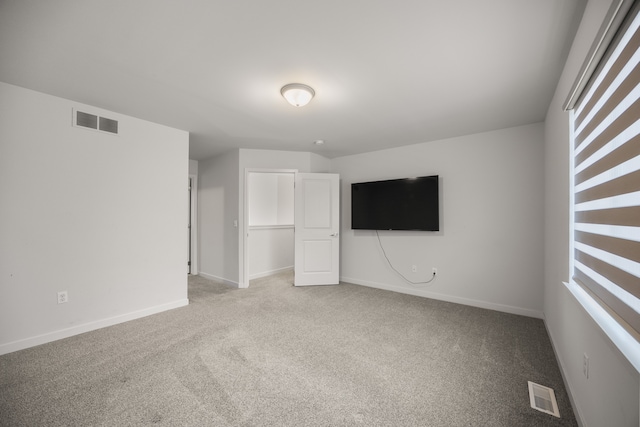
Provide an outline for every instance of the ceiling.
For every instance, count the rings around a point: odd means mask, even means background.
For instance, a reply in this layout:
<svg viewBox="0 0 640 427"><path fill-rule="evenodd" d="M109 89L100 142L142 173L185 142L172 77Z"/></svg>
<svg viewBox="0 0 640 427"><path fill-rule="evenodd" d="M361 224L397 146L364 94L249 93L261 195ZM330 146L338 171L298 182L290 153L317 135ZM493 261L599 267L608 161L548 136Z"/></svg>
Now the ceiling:
<svg viewBox="0 0 640 427"><path fill-rule="evenodd" d="M296 0L133 0L0 0L0 81L189 131L191 159L201 160L237 148L270 149L313 152L331 158L543 121L584 7L586 0L399 0L324 0L316 2ZM314 88L316 95L308 106L297 108L290 105L280 96L280 88L287 83L304 83ZM322 147L312 144L317 138L327 141Z"/></svg>

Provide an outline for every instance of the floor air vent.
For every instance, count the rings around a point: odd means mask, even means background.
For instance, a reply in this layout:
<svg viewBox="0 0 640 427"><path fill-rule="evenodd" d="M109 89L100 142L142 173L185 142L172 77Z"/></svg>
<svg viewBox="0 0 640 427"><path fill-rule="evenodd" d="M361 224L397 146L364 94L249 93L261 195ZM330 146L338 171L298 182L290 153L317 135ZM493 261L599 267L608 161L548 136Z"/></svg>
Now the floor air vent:
<svg viewBox="0 0 640 427"><path fill-rule="evenodd" d="M74 118L73 122L75 126L106 132L118 135L118 121L85 112L74 110Z"/></svg>
<svg viewBox="0 0 640 427"><path fill-rule="evenodd" d="M554 416L560 418L560 416L555 395L554 390L550 388L529 381L528 384L531 407L537 410Z"/></svg>

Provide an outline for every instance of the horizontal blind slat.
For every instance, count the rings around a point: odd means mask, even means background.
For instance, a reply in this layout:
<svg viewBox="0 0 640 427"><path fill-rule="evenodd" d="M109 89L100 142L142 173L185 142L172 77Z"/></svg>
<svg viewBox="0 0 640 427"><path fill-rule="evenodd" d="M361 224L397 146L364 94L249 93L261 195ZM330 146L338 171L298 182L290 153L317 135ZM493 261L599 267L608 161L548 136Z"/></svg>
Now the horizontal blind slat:
<svg viewBox="0 0 640 427"><path fill-rule="evenodd" d="M587 245L624 258L635 262L640 263L640 242L637 242L629 240L579 231L574 231L574 241L583 243Z"/></svg>
<svg viewBox="0 0 640 427"><path fill-rule="evenodd" d="M586 147L575 156L575 165L578 165L590 157L598 150L637 121L638 117L638 111L640 111L640 99L638 99L618 117L599 135ZM587 135L579 140L576 136L576 147L580 145Z"/></svg>
<svg viewBox="0 0 640 427"><path fill-rule="evenodd" d="M640 313L640 299L637 294L639 291L637 277L630 273L582 251L575 250L575 270L580 270L586 276L590 278L601 287L605 289L612 295L621 300L627 305ZM614 282L612 278L618 278L622 283L622 285Z"/></svg>
<svg viewBox="0 0 640 427"><path fill-rule="evenodd" d="M632 207L616 208L608 209L585 211L580 211L575 213L575 222L580 223L605 224L640 227L640 206L634 206Z"/></svg>
<svg viewBox="0 0 640 427"><path fill-rule="evenodd" d="M640 227L605 224L583 223L577 222L574 225L574 230L610 236L640 242Z"/></svg>
<svg viewBox="0 0 640 427"><path fill-rule="evenodd" d="M632 328L636 331L640 331L640 316L625 303L614 296L605 289L600 286L594 281L579 270L577 268L574 272L574 280L582 286L587 288L597 296L612 310L626 322Z"/></svg>
<svg viewBox="0 0 640 427"><path fill-rule="evenodd" d="M640 133L622 145L580 172L575 175L575 183L579 184L607 170L611 169L627 160L640 155Z"/></svg>
<svg viewBox="0 0 640 427"><path fill-rule="evenodd" d="M575 194L575 203L580 203L628 193L640 191L640 170L621 176L617 178L579 192Z"/></svg>
<svg viewBox="0 0 640 427"><path fill-rule="evenodd" d="M610 96L607 100L601 107L585 125L583 129L578 131L576 135L577 140L581 141L593 131L611 113L640 82L640 63L636 65L631 73ZM576 123L576 129L579 129L580 123ZM602 89L608 90L610 88L606 87Z"/></svg>

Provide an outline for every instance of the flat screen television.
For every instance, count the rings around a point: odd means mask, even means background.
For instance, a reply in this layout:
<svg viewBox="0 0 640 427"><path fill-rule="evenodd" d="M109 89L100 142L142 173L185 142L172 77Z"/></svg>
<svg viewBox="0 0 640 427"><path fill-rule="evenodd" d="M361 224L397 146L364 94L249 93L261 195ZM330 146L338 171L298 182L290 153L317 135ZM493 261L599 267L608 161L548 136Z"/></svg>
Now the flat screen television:
<svg viewBox="0 0 640 427"><path fill-rule="evenodd" d="M355 230L398 230L439 231L439 179L438 175L420 177L357 183L351 183L351 228Z"/></svg>

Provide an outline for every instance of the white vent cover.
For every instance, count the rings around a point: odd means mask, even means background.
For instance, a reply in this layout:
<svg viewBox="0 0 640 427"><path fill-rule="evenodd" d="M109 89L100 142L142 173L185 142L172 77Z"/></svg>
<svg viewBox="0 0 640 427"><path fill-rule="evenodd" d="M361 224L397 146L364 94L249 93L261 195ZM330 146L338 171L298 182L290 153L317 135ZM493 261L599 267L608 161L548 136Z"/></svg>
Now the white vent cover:
<svg viewBox="0 0 640 427"><path fill-rule="evenodd" d="M560 418L560 416L555 395L554 390L550 388L529 381L528 384L531 407L537 410L554 416Z"/></svg>
<svg viewBox="0 0 640 427"><path fill-rule="evenodd" d="M77 127L81 127L118 135L118 121L116 120L103 117L74 109L73 112L73 125Z"/></svg>

